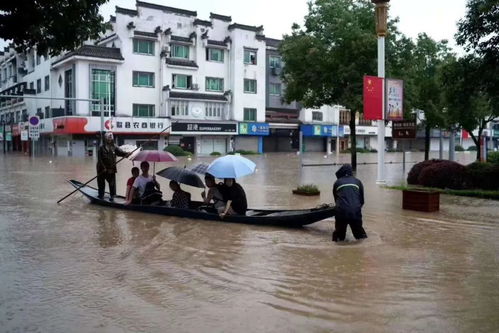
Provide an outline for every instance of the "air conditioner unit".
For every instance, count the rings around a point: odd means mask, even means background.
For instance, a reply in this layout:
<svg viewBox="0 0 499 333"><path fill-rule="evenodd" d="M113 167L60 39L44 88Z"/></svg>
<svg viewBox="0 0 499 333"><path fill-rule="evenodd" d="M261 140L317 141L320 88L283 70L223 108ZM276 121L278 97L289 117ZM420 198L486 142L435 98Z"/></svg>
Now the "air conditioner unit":
<svg viewBox="0 0 499 333"><path fill-rule="evenodd" d="M192 90L199 90L199 85L197 84L192 84Z"/></svg>

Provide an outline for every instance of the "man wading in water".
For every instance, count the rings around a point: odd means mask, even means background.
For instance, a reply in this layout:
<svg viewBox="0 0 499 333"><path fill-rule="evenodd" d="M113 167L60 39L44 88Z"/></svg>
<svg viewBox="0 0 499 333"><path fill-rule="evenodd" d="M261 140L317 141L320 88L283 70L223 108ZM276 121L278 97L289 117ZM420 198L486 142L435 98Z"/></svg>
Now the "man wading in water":
<svg viewBox="0 0 499 333"><path fill-rule="evenodd" d="M105 181L108 181L110 196L109 200L113 202L116 191L116 179L115 174L117 173L116 162L116 156L124 157L130 155L115 146L112 132L106 132L104 138L105 136L104 144L99 148L98 153L97 172L98 194L99 199L103 199L105 191Z"/></svg>
<svg viewBox="0 0 499 333"><path fill-rule="evenodd" d="M361 210L364 203L364 191L362 182L353 176L353 171L350 164L344 164L336 173L337 180L334 184L333 189L333 194L335 201L335 230L332 236L332 240L336 242L345 240L347 227L349 224L355 238L358 239L368 238L362 224L362 215Z"/></svg>

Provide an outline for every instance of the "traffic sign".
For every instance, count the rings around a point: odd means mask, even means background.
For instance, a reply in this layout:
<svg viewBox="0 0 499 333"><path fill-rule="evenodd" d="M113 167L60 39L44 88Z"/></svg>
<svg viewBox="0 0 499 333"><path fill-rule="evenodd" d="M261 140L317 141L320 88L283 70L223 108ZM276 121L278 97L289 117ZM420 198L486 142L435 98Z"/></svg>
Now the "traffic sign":
<svg viewBox="0 0 499 333"><path fill-rule="evenodd" d="M38 140L40 136L40 132L39 127L40 120L38 116L30 116L29 121L29 137L33 140Z"/></svg>

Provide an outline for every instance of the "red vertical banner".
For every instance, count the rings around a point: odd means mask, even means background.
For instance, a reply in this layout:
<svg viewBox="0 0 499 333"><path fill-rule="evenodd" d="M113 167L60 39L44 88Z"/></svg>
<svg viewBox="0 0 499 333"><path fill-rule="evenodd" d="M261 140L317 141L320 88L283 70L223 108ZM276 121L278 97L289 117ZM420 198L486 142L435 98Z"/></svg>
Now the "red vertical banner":
<svg viewBox="0 0 499 333"><path fill-rule="evenodd" d="M364 76L363 93L363 103L364 119L369 120L383 120L383 78L372 76Z"/></svg>
<svg viewBox="0 0 499 333"><path fill-rule="evenodd" d="M462 133L462 138L464 139L468 139L470 137L469 133L465 130L463 128Z"/></svg>

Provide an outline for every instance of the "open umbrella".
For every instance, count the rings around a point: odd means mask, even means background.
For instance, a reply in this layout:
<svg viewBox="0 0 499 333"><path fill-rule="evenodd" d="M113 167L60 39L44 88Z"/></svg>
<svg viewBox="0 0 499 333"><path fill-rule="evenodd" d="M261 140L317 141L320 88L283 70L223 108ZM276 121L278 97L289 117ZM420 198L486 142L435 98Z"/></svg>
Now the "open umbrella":
<svg viewBox="0 0 499 333"><path fill-rule="evenodd" d="M177 159L174 155L170 153L165 151L160 151L145 150L141 151L133 157L132 161L143 161L154 162L153 169L153 174L154 172L155 166L155 162L172 162L177 161Z"/></svg>
<svg viewBox="0 0 499 333"><path fill-rule="evenodd" d="M208 166L207 172L218 178L239 178L253 173L256 167L255 163L250 160L239 155L226 155L215 160Z"/></svg>
<svg viewBox="0 0 499 333"><path fill-rule="evenodd" d="M205 175L209 166L209 164L202 162L189 167L189 171L190 170L196 173Z"/></svg>
<svg viewBox="0 0 499 333"><path fill-rule="evenodd" d="M160 171L156 174L163 177L177 182L183 184L200 188L204 188L205 186L203 182L199 176L194 172L190 170L184 168L176 167L169 167Z"/></svg>

